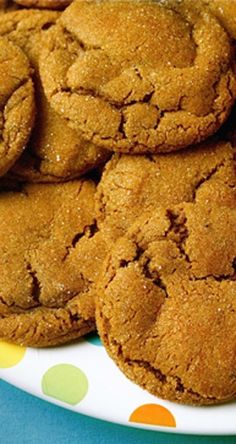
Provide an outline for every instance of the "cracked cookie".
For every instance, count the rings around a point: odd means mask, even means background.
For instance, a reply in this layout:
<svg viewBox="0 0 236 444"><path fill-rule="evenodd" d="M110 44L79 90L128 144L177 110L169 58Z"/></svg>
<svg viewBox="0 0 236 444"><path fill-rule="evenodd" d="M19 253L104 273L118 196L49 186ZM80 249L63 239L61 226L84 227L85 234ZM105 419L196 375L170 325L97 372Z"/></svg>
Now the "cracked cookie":
<svg viewBox="0 0 236 444"><path fill-rule="evenodd" d="M42 43L42 36L48 28L54 25L59 16L59 12L53 11L22 10L12 13L5 14L0 23L0 34L5 36L23 49L29 58L35 70L37 113L36 122L29 142L26 149L20 159L14 166L11 172L16 178L33 182L56 182L71 179L80 176L107 159L109 153L101 148L96 147L91 143L84 141L80 135L69 127L66 121L59 116L50 106L44 94L38 70L38 61Z"/></svg>
<svg viewBox="0 0 236 444"><path fill-rule="evenodd" d="M37 347L55 345L67 342L91 331L95 330L94 312L94 302L90 295L90 287L96 274L95 265L96 254L87 251L87 255L81 253L81 243L84 239L89 237L94 225L94 202L95 184L91 181L81 180L61 184L25 185L18 191L0 193L0 335L1 339L24 345ZM93 259L89 265L89 254Z"/></svg>
<svg viewBox="0 0 236 444"><path fill-rule="evenodd" d="M34 123L35 110L34 95L34 90L32 80L32 71L27 58L20 48L16 46L5 38L0 38L0 176L5 174L19 157L23 151L28 140Z"/></svg>
<svg viewBox="0 0 236 444"><path fill-rule="evenodd" d="M82 239L80 245L79 260L84 262L84 269L91 268L91 263L94 263L94 284L90 289L91 298L96 296L96 285L103 263L111 247L118 238L124 235L141 214L149 213L161 206L174 205L185 201L190 202L194 201L198 188L205 184L219 173L225 175L225 181L234 171L234 151L230 143L213 141L197 147L193 147L179 153L140 156L136 155L131 156L114 154L112 158L106 165L95 194L95 210L96 225L91 233Z"/></svg>
<svg viewBox="0 0 236 444"><path fill-rule="evenodd" d="M73 0L14 0L15 2L16 3L23 6L31 8L41 8L58 9L62 9L69 5Z"/></svg>
<svg viewBox="0 0 236 444"><path fill-rule="evenodd" d="M198 188L203 182L207 182L212 176L227 165L233 169L234 152L230 143L225 142L209 141L195 147L191 147L180 152L155 155L136 155L114 154L112 158L106 165L96 192L96 216L99 228L112 242L124 234L137 218L146 212L154 211L157 207L177 204L186 201L193 201Z"/></svg>
<svg viewBox="0 0 236 444"><path fill-rule="evenodd" d="M236 398L236 228L236 191L235 170L229 170L226 166L213 175L207 182L203 182L198 188L193 202L160 208L151 214L146 214L140 218L124 237L119 239L106 261L99 281L96 317L98 330L108 352L126 376L153 394L166 399L183 403L199 405L214 404Z"/></svg>
<svg viewBox="0 0 236 444"><path fill-rule="evenodd" d="M167 3L137 1L105 2L83 1L79 0L72 3L62 14L55 28L48 33L42 53L40 67L44 88L50 103L59 114L67 119L70 126L81 131L86 139L111 150L130 153L174 151L203 140L216 131L226 119L234 102L236 94L236 83L232 68L232 50L229 37L216 18L208 12L195 8L193 1L190 9L178 7L179 2L175 2L175 8Z"/></svg>

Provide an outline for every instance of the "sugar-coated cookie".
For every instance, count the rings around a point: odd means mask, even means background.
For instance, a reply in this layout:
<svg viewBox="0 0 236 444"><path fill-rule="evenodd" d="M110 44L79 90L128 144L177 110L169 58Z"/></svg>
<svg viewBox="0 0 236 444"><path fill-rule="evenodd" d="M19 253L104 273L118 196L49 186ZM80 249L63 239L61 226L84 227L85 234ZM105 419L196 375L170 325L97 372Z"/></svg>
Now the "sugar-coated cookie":
<svg viewBox="0 0 236 444"><path fill-rule="evenodd" d="M193 202L159 208L152 214L145 213L135 224L124 237L120 238L106 260L98 289L97 309L96 316L99 333L110 355L125 374L132 380L155 395L169 400L196 405L214 404L236 398L236 328L236 265L235 261L236 245L236 210L235 173L226 166L213 174L197 188Z"/></svg>
<svg viewBox="0 0 236 444"><path fill-rule="evenodd" d="M91 237L94 224L94 200L95 186L92 181L81 180L61 184L25 185L19 190L0 192L0 338L12 342L30 346L49 346L67 342L95 329L94 316L94 303L89 291L95 276L95 253L91 254L92 261L86 260L81 253L81 243L85 237Z"/></svg>
<svg viewBox="0 0 236 444"><path fill-rule="evenodd" d="M135 1L117 2L109 1L99 2L78 0L72 3L62 14L56 27L49 32L41 55L41 74L46 94L50 103L59 114L67 119L71 127L81 131L86 139L106 148L116 151L130 153L174 151L203 140L218 129L227 117L234 102L236 94L236 82L232 67L232 49L228 34L208 9L203 10L191 2L191 7L182 7L180 2L165 2Z"/></svg>

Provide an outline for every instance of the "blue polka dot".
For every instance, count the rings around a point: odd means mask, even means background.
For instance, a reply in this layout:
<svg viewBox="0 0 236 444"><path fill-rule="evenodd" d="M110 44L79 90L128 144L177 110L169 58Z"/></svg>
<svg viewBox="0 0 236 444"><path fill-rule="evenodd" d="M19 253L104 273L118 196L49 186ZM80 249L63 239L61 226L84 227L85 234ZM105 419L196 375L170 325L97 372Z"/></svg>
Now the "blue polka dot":
<svg viewBox="0 0 236 444"><path fill-rule="evenodd" d="M85 336L85 340L91 344L97 346L103 346L103 345L98 335L94 333L91 333Z"/></svg>

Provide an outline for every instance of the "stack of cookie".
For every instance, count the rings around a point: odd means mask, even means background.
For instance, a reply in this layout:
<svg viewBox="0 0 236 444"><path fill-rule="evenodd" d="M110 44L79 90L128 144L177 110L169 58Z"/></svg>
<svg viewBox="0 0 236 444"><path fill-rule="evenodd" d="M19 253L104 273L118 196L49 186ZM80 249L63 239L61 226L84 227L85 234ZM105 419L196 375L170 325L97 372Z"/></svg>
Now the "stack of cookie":
<svg viewBox="0 0 236 444"><path fill-rule="evenodd" d="M97 329L110 356L128 377L157 396L184 403L197 404L213 404L236 398L236 200L235 151L236 128L235 119L236 83L234 49L236 2L198 0L129 1L59 0L15 0L15 6L6 2L1 6L0 31L0 165L1 180L0 209L0 338L28 346L41 347L65 343Z"/></svg>

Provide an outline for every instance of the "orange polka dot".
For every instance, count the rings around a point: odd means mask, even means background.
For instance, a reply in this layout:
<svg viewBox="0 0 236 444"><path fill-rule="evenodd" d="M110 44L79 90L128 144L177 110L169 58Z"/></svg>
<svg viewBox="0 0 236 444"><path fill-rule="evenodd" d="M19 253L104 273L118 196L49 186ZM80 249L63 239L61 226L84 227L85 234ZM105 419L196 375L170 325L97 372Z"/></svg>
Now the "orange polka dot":
<svg viewBox="0 0 236 444"><path fill-rule="evenodd" d="M133 412L130 416L129 421L132 422L145 424L162 426L171 427L176 427L176 422L174 417L172 413L166 408L160 405L154 404L147 404L140 406L136 409Z"/></svg>

